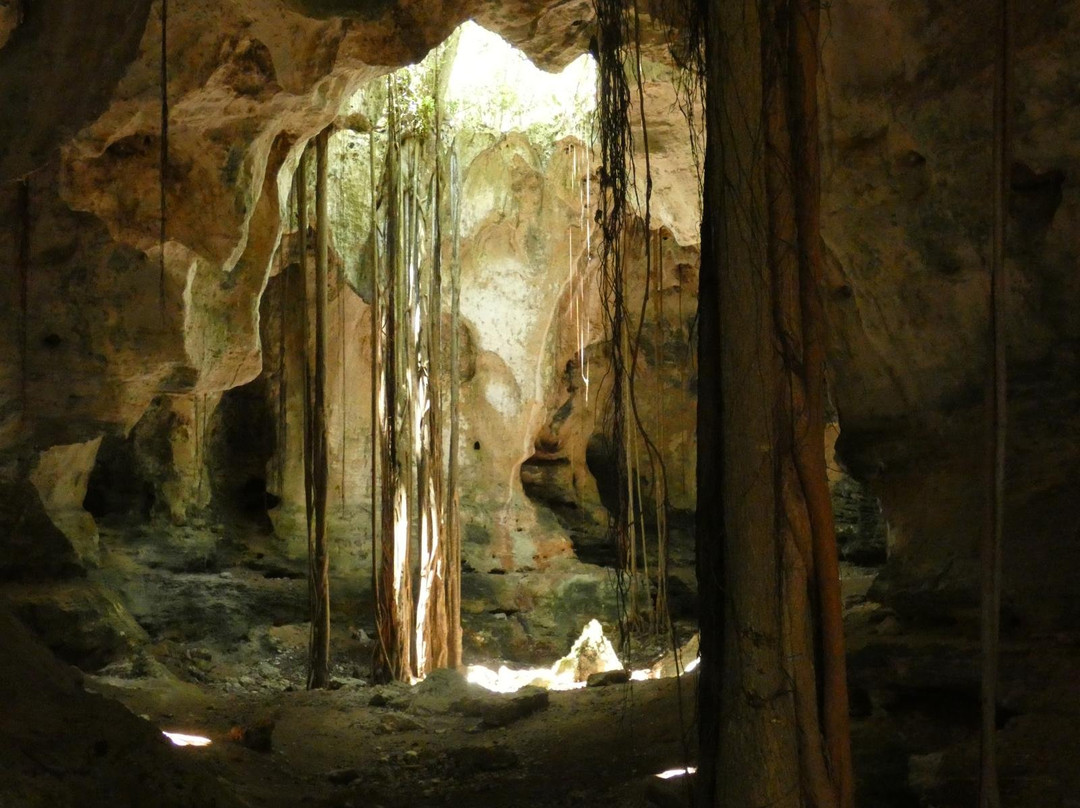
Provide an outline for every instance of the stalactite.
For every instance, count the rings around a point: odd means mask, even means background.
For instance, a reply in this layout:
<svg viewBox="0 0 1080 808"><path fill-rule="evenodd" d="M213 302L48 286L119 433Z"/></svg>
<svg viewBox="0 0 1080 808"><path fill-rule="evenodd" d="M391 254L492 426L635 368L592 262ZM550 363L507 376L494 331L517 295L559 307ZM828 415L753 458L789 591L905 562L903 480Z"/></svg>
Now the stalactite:
<svg viewBox="0 0 1080 808"><path fill-rule="evenodd" d="M312 559L313 601L308 689L327 687L329 682L330 626L329 561L326 519L328 475L328 449L326 419L326 407L328 256L328 202L327 187L329 130L325 130L316 137L316 250L315 273L315 350L312 431L313 435L312 472L314 507L314 542Z"/></svg>

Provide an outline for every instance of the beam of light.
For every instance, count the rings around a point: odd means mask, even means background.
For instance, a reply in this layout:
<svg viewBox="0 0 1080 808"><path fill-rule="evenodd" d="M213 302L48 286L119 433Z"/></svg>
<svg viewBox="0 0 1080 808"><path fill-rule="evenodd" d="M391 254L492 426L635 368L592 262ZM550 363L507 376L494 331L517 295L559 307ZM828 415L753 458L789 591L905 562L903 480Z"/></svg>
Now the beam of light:
<svg viewBox="0 0 1080 808"><path fill-rule="evenodd" d="M204 747L211 744L211 739L201 736L178 733L167 732L163 731L163 735L172 743L176 746L181 747Z"/></svg>
<svg viewBox="0 0 1080 808"><path fill-rule="evenodd" d="M665 780L694 774L698 770L693 766L689 766L684 768L672 769L667 770L656 775L657 777Z"/></svg>
<svg viewBox="0 0 1080 808"><path fill-rule="evenodd" d="M689 673L695 670L700 664L700 657L696 657L687 664L683 670L683 673Z"/></svg>

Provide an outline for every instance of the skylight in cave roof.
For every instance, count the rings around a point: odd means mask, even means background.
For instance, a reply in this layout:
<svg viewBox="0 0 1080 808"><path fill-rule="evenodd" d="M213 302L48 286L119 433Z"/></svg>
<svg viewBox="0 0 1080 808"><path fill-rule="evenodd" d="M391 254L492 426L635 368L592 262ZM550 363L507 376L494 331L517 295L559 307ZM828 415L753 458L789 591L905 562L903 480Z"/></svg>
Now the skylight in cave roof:
<svg viewBox="0 0 1080 808"><path fill-rule="evenodd" d="M548 127L553 139L572 134L584 138L588 136L589 120L595 108L596 66L594 59L586 53L580 56L559 73L548 73L538 68L522 53L497 35L470 21L461 26L459 44L450 75L445 98L450 116L458 128L483 128L503 133L538 126Z"/></svg>

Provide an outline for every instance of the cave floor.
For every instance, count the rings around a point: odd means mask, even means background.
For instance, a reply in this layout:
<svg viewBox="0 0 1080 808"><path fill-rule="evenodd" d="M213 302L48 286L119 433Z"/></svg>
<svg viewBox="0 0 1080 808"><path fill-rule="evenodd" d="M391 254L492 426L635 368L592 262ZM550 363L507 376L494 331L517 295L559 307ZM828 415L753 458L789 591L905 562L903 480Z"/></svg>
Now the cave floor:
<svg viewBox="0 0 1080 808"><path fill-rule="evenodd" d="M160 676L124 680L100 677L88 680L87 687L114 698L164 730L202 735L214 741L209 747L176 750L195 759L249 805L272 806L307 805L338 808L370 806L480 806L647 805L646 791L655 773L685 765L684 737L691 743L695 732L692 723L696 678L689 676L549 694L548 706L503 726L485 727L480 720L451 709L461 684L431 687L373 686L351 683L334 690L237 693ZM244 728L251 739L272 720L271 749L258 752L236 738L238 728Z"/></svg>

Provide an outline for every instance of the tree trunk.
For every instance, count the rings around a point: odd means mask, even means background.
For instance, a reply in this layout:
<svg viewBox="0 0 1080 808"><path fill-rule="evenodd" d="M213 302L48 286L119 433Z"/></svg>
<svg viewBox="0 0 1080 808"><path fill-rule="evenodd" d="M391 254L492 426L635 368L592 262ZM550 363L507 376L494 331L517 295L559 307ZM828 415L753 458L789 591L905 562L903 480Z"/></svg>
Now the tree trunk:
<svg viewBox="0 0 1080 808"><path fill-rule="evenodd" d="M328 240L327 157L329 130L325 130L316 137L316 220L314 396L312 414L313 449L312 454L312 487L314 511L314 543L311 563L313 599L309 681L308 688L325 688L329 683L330 616L329 611L329 560L326 530L328 471L328 446L326 422L326 353L327 331Z"/></svg>
<svg viewBox="0 0 1080 808"><path fill-rule="evenodd" d="M376 607L376 625L379 642L374 662L374 674L377 681L402 680L407 682L411 675L411 599L409 551L409 527L406 490L407 481L402 480L402 442L410 450L399 429L399 385L405 382L400 371L400 355L404 348L405 264L402 247L401 196L401 157L394 112L395 100L389 80L389 127L387 153L385 272L385 293L380 296L385 311L381 360L383 367L380 396L382 406L381 431L381 509L379 574Z"/></svg>
<svg viewBox="0 0 1080 808"><path fill-rule="evenodd" d="M372 131L369 135L369 160L370 206L369 228L371 272L370 329L371 369L370 384L370 427L371 431L370 508L371 576L372 596L377 608L380 601L379 578L380 559L379 534L378 470L381 453L380 436L382 421L380 410L380 382L382 370L382 339L379 265L378 254L377 206L375 171L375 135Z"/></svg>
<svg viewBox="0 0 1080 808"><path fill-rule="evenodd" d="M442 145L437 106L434 145L434 171L428 201L428 220L431 229L430 260L422 264L422 304L423 354L427 368L426 408L422 422L423 461L421 465L420 486L425 500L421 510L422 536L421 598L418 602L417 617L418 642L423 641L425 652L421 661L420 675L448 665L451 628L448 621L447 579L449 563L444 500L445 475L443 460L442 340L441 318L442 310L442 248L441 211L442 192L440 150Z"/></svg>
<svg viewBox="0 0 1080 808"><path fill-rule="evenodd" d="M297 208L298 248L298 270L296 274L297 294L296 298L300 314L300 366L302 378L302 448L304 487L305 521L307 544L308 570L307 580L310 629L309 634L309 661L308 682L312 681L311 654L314 643L316 600L314 565L315 552L314 529L314 498L313 375L311 341L312 330L309 289L310 281L308 248L307 148L299 157L295 178L295 192Z"/></svg>
<svg viewBox="0 0 1080 808"><path fill-rule="evenodd" d="M461 542L457 483L458 477L460 430L460 338L459 334L460 314L460 233L461 187L456 153L451 153L450 183L452 228L450 348L450 428L447 473L446 508L447 536L447 609L450 636L447 663L451 667L460 667L462 662L461 603Z"/></svg>
<svg viewBox="0 0 1080 808"><path fill-rule="evenodd" d="M734 808L747 805L849 807L852 800L845 668L834 528L824 466L824 346L820 297L816 84L817 23L808 1L722 3L710 0L705 19L708 104L699 322L698 491L712 494L699 497L698 529L699 587L702 594L701 803Z"/></svg>
<svg viewBox="0 0 1080 808"><path fill-rule="evenodd" d="M987 419L988 495L980 550L981 562L981 635L982 655L979 808L997 808L1000 804L996 760L996 707L998 683L1000 615L1007 415L1007 370L1005 322L1007 300L1006 247L1011 142L1010 121L1012 85L1012 0L1000 0L994 95L993 206L993 233L989 311L990 317L989 340L990 367Z"/></svg>
<svg viewBox="0 0 1080 808"><path fill-rule="evenodd" d="M824 279L820 229L820 178L819 123L817 98L819 7L815 0L797 0L787 14L791 25L787 71L792 144L793 192L796 211L799 291L798 302L801 309L803 356L789 369L804 386L805 404L802 413L796 413L795 462L810 521L814 578L819 633L815 659L820 663L821 717L829 768L840 808L850 808L854 801L845 649L837 542L824 454L826 356L822 294Z"/></svg>

